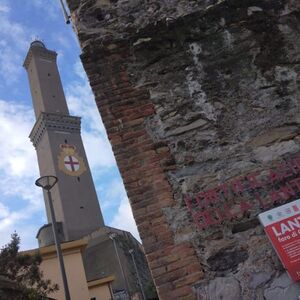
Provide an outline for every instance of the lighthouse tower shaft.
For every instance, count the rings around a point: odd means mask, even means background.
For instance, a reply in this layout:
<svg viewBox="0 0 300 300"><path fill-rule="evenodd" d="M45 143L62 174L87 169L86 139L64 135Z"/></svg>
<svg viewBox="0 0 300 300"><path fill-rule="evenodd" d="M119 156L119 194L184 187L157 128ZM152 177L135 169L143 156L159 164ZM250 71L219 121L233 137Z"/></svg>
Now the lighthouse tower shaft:
<svg viewBox="0 0 300 300"><path fill-rule="evenodd" d="M100 228L104 223L81 137L80 130L80 118L69 115L68 109L59 74L56 61L57 54L53 51L48 50L43 43L39 41L34 41L31 45L25 60L24 66L27 70L36 118L36 122L30 135L30 138L37 152L40 176L53 175L58 178L58 183L52 188L53 203L57 221L62 223L64 237L66 241L78 239ZM50 211L48 204L48 200L44 194L48 222L51 223Z"/></svg>

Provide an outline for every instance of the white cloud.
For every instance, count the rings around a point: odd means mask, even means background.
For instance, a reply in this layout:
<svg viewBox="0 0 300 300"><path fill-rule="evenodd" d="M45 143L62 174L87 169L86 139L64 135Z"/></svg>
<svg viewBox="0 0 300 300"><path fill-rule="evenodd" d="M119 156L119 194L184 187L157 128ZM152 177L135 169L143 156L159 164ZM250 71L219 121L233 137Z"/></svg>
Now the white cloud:
<svg viewBox="0 0 300 300"><path fill-rule="evenodd" d="M24 224L34 218L35 213L41 213L44 209L44 205L41 191L35 187L34 182L38 175L37 161L35 151L28 138L28 135L34 123L33 113L29 107L12 102L7 102L0 99L0 140L2 141L0 149L0 193L2 196L0 200L0 244L5 244L9 241L8 233L12 233L16 230L20 235L26 231ZM29 243L34 244L34 238ZM32 230L30 234L34 237ZM14 205L11 203L13 198ZM38 224L37 227L42 224Z"/></svg>
<svg viewBox="0 0 300 300"><path fill-rule="evenodd" d="M86 128L99 131L103 134L105 134L105 129L103 124L95 102L94 97L82 66L80 61L77 61L73 68L74 72L79 78L69 84L66 88L66 92L68 105L69 109L72 114L78 115L83 117L83 124Z"/></svg>
<svg viewBox="0 0 300 300"><path fill-rule="evenodd" d="M85 146L86 152L90 167L94 170L95 174L100 169L113 167L115 164L115 159L113 155L109 141L98 132L96 131L91 131L89 132L85 130L82 133L82 138Z"/></svg>
<svg viewBox="0 0 300 300"><path fill-rule="evenodd" d="M0 16L1 14L0 23L0 32L1 40L8 42L5 44L12 44L15 50L22 50L23 48L28 46L28 41L30 40L30 36L29 31L24 25L11 19L10 14L11 8L7 5L9 4L4 4L1 10L1 3L0 6Z"/></svg>
<svg viewBox="0 0 300 300"><path fill-rule="evenodd" d="M0 157L2 158L0 161L0 170L9 177L14 176L14 177L25 178L31 177L33 173L37 173L37 167L32 167L36 165L36 158L33 147L30 142L28 136L34 123L34 119L32 110L29 107L12 102L7 102L0 99L0 140L3 141L0 148Z"/></svg>
<svg viewBox="0 0 300 300"><path fill-rule="evenodd" d="M74 82L67 87L66 91L69 109L72 114L78 115L83 117L83 127L82 136L88 159L96 181L98 182L97 169L103 169L102 176L106 169L117 165L109 142L107 138L104 126L95 103L94 97L90 88L89 84L86 79L86 75L79 60L74 66L74 70L79 78L77 82ZM113 209L115 213L112 220L109 225L121 229L129 231L139 240L140 240L136 225L133 217L132 212L126 193L122 180L118 178L112 178L109 184L99 191L101 208L103 211ZM101 182L100 176L98 181Z"/></svg>
<svg viewBox="0 0 300 300"><path fill-rule="evenodd" d="M9 243L10 241L10 235L15 232L20 236L21 240L21 250L25 250L37 248L38 246L37 240L35 240L35 234L36 234L38 230L38 226L32 225L31 225L24 223L17 228L13 225L6 226L5 230L2 226L1 221L0 220L0 243L1 247ZM16 223L20 223L19 219Z"/></svg>
<svg viewBox="0 0 300 300"><path fill-rule="evenodd" d="M97 176L97 169L103 169L112 167L116 165L111 146L107 138L104 126L95 103L94 97L91 90L81 63L79 60L74 67L75 74L79 77L78 81L73 83L67 87L67 95L68 105L72 114L83 116L83 129L82 136L90 165L96 180L101 182L101 178ZM126 193L122 180L114 177L106 187L99 190L101 208L103 211L114 210L113 218L109 225L115 227L131 232L138 240L140 240L136 225L133 217L132 212Z"/></svg>
<svg viewBox="0 0 300 300"><path fill-rule="evenodd" d="M26 1L26 4L30 6L33 6L33 9L40 10L42 10L44 13L45 18L49 18L53 20L59 18L57 17L61 17L59 9L59 5L58 0L54 1L46 1L46 3L45 4L45 0L29 0L31 1Z"/></svg>
<svg viewBox="0 0 300 300"><path fill-rule="evenodd" d="M69 37L64 34L58 33L52 35L52 39L55 43L60 45L64 48L69 49L71 48L72 44L73 41L70 41Z"/></svg>
<svg viewBox="0 0 300 300"><path fill-rule="evenodd" d="M7 208L4 204L0 203L0 220L7 217L8 215L9 217L9 211L8 206Z"/></svg>
<svg viewBox="0 0 300 300"><path fill-rule="evenodd" d="M111 146L106 135L105 129L95 103L94 97L88 82L87 81L84 71L80 62L78 61L74 67L74 72L79 77L78 80L71 82L66 89L66 96L70 112L72 115L76 115L82 117L82 137L91 169L96 173L98 169L109 168L113 167L116 164L114 156L112 152Z"/></svg>
<svg viewBox="0 0 300 300"><path fill-rule="evenodd" d="M31 104L24 105L11 101L0 99L0 138L1 142L0 153L0 195L0 245L8 243L10 239L9 235L16 230L21 237L23 249L36 246L35 235L38 229L45 221L45 211L42 191L34 186L34 181L39 175L36 154L28 136L35 122ZM84 71L81 64L78 60L74 67L74 74L79 77L66 85L66 95L71 114L82 116L82 135L89 161L97 182L101 182L101 176L107 171L114 170L116 163L107 136ZM31 22L18 21L12 13L13 6L12 1L0 0L0 85L8 90L12 85L16 86L23 71L21 66L33 35L41 35L41 32L47 32L51 35L51 30L36 26ZM112 209L109 214L113 216L110 225L129 231L138 238L138 234L124 188L120 179L113 177L109 189L104 196L103 209ZM63 19L58 1L48 1L46 6L44 0L32 0L24 2L26 9L34 14L45 14L45 20L56 18ZM61 49L69 49L69 43L73 43L72 38L77 41L75 35L68 36L68 40L56 33L56 40ZM65 53L60 50L59 62ZM35 26L32 31L28 24Z"/></svg>
<svg viewBox="0 0 300 300"><path fill-rule="evenodd" d="M27 50L31 41L41 34L42 28L37 27L33 29L27 26L25 26L23 22L16 21L11 14L12 8L9 2L4 0L1 0L0 7L0 45L1 49L0 54L0 76L5 84L8 85L14 84L19 78L22 71L21 67ZM33 0L24 2L30 10L43 12L45 19L50 18L51 19L61 17L60 15L59 4L55 1L48 1L46 6L44 0ZM62 36L58 35L57 42L66 44Z"/></svg>
<svg viewBox="0 0 300 300"><path fill-rule="evenodd" d="M0 13L8 13L10 10L10 8L7 3L0 3Z"/></svg>
<svg viewBox="0 0 300 300"><path fill-rule="evenodd" d="M87 77L82 65L81 61L79 60L75 63L74 68L74 70L75 74L81 78L81 79L86 80L87 80Z"/></svg>
<svg viewBox="0 0 300 300"><path fill-rule="evenodd" d="M28 29L19 23L11 20L9 12L10 12L10 8L6 2L0 5L0 44L1 48L0 55L0 75L3 81L7 84L13 84L18 78L22 70L21 65L22 65L23 59L20 54L28 47L31 36Z"/></svg>
<svg viewBox="0 0 300 300"><path fill-rule="evenodd" d="M123 197L121 201L120 205L116 214L111 221L109 226L114 227L131 232L136 239L140 241L139 233L138 232L135 221L133 217L132 211L127 197Z"/></svg>
<svg viewBox="0 0 300 300"><path fill-rule="evenodd" d="M27 188L26 183L12 182L17 188L12 196L17 199L19 209L13 208L9 208L9 204L5 205L0 202L0 246L9 242L9 235L16 231L22 239L21 248L26 249L34 247L37 247L37 241L34 239L39 227L45 222L41 212L44 210L44 205L42 199L42 193L36 190L32 181L30 185L27 181ZM34 225L30 224L33 220L36 221ZM29 196L29 191L32 194ZM1 201L3 201L3 194Z"/></svg>
<svg viewBox="0 0 300 300"><path fill-rule="evenodd" d="M133 217L132 211L124 186L122 180L118 178L113 178L105 188L100 192L101 198L100 202L102 210L107 211L109 210L114 212L112 219L109 223L109 226L114 227L131 232L136 239L140 240L135 221Z"/></svg>
<svg viewBox="0 0 300 300"><path fill-rule="evenodd" d="M115 210L121 203L122 199L127 197L127 196L122 180L118 178L113 177L107 185L101 185L99 189L99 194L101 195L100 199L101 209L105 211L106 210L114 209Z"/></svg>

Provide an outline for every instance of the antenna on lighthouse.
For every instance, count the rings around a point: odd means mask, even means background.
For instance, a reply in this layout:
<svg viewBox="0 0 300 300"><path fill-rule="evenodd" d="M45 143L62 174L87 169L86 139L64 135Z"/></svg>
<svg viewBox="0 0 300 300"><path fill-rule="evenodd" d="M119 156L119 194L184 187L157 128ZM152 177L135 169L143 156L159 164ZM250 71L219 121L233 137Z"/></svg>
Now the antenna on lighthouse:
<svg viewBox="0 0 300 300"><path fill-rule="evenodd" d="M68 14L65 6L63 0L59 0L62 8L66 24L70 24L70 15Z"/></svg>

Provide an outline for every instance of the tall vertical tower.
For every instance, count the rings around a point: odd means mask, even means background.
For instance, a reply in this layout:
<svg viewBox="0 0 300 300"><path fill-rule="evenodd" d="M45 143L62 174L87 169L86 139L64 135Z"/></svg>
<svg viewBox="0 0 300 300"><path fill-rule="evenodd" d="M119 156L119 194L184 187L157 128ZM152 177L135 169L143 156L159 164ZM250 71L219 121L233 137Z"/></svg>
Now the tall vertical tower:
<svg viewBox="0 0 300 300"><path fill-rule="evenodd" d="M42 42L36 41L31 43L28 53L24 62L24 66L28 74L34 109L36 118L36 122L30 134L30 138L37 152L39 167L41 176L50 175L55 175L58 179L58 183L52 188L53 202L57 221L62 223L64 237L66 241L78 239L103 226L104 223L91 174L88 164L80 133L80 117L70 116L62 86L56 62L57 53L53 51L48 50ZM45 200L48 222L51 223L50 212L47 202Z"/></svg>

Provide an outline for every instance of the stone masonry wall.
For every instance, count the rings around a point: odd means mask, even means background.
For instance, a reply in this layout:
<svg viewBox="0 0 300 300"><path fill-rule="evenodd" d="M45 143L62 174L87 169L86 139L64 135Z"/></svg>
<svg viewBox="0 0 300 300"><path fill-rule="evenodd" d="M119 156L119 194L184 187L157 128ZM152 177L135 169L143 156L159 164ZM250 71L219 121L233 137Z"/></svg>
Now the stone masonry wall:
<svg viewBox="0 0 300 300"><path fill-rule="evenodd" d="M257 219L259 213L277 205L300 198L299 80L300 66L300 2L295 0L226 0L222 1L152 0L68 0L74 26L82 48L81 58L89 79L122 175L160 299L296 299L300 292L299 284L291 283Z"/></svg>

